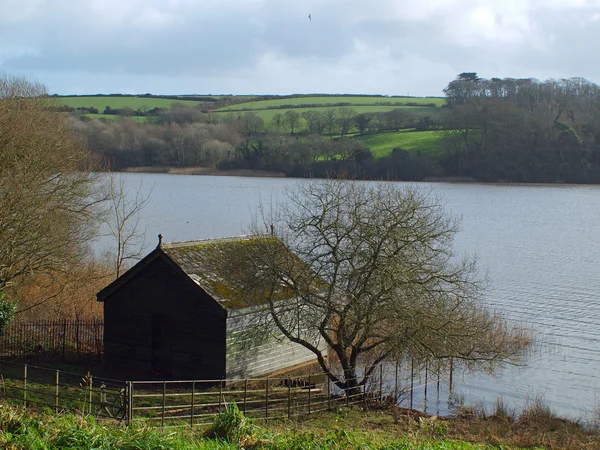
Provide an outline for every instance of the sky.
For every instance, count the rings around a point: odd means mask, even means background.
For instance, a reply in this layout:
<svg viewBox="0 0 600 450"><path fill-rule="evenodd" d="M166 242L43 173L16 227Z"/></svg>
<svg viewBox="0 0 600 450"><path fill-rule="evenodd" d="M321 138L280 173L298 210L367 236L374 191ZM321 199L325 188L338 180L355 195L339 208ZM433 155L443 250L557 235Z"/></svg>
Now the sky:
<svg viewBox="0 0 600 450"><path fill-rule="evenodd" d="M600 0L0 0L0 72L42 82L51 94L88 94L103 93L144 94L246 94L341 93L429 96L442 96L444 87L461 72L476 72L482 77L522 77L539 79L581 77L600 84Z"/></svg>

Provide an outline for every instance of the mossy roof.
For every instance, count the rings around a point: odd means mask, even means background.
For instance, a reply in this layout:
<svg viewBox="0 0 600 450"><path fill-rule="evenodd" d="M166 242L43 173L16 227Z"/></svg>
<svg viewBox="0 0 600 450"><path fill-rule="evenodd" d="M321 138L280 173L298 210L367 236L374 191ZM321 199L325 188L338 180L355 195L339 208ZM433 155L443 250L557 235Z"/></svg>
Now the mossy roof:
<svg viewBox="0 0 600 450"><path fill-rule="evenodd" d="M266 303L271 297L280 300L293 297L292 291L278 284L274 289L268 280L261 280L264 264L275 259L295 262L296 267L308 268L279 240L273 237L239 236L234 237L195 241L168 243L162 245L161 250L167 255L197 284L226 309L237 309Z"/></svg>

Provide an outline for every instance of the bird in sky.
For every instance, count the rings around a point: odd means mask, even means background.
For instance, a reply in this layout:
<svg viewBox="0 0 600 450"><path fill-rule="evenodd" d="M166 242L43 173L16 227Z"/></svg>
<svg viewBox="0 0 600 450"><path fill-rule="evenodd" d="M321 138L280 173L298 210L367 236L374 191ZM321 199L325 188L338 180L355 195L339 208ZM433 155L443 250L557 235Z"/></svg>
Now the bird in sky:
<svg viewBox="0 0 600 450"><path fill-rule="evenodd" d="M311 15L310 13L308 16L309 20L312 20Z"/></svg>

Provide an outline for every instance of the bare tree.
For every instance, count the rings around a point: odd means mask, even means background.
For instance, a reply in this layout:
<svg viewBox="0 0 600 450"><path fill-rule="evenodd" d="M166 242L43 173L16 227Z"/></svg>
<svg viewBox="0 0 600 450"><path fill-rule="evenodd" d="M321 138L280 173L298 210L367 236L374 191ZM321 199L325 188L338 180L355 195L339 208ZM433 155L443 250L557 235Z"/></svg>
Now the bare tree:
<svg viewBox="0 0 600 450"><path fill-rule="evenodd" d="M335 384L349 393L357 393L381 361L409 356L422 360L434 360L441 366L451 358L462 360L468 367L489 369L517 358L528 341L520 328L511 327L500 317L487 311L482 304L485 280L479 276L473 260L455 260L451 244L459 223L447 216L432 194L413 188L400 188L392 184L371 185L355 182L326 180L301 184L296 190L288 192L288 202L266 221L272 223L272 234L286 245L276 246L266 238L263 248L243 257L258 268L254 278L262 293L271 292L263 323L271 323L288 339L313 351L321 367ZM330 359L316 343L320 339L325 340L335 357ZM282 291L289 300L282 301Z"/></svg>
<svg viewBox="0 0 600 450"><path fill-rule="evenodd" d="M67 117L56 112L55 104L47 95L43 85L21 78L0 74L0 292L2 315L9 318L22 294L21 289L41 293L29 302L27 309L34 308L56 298L70 281L73 268L85 264L89 241L96 234L100 206L105 199L100 188L101 178L95 173L97 166ZM20 304L18 314L24 310Z"/></svg>
<svg viewBox="0 0 600 450"><path fill-rule="evenodd" d="M95 231L96 207L103 199L97 193L98 178L93 171L95 167L92 159L63 116L52 111L53 102L47 97L44 86L22 78L0 75L0 291L8 286L18 284L28 275L54 272L67 265L68 261L81 256L82 250Z"/></svg>
<svg viewBox="0 0 600 450"><path fill-rule="evenodd" d="M114 175L110 175L107 185L107 207L105 221L108 227L110 236L114 238L116 245L116 253L112 256L115 278L120 276L127 262L139 258L143 252L145 232L140 226L140 213L147 205L150 200L151 192L145 190L141 183L133 193L128 189L122 176L118 178Z"/></svg>

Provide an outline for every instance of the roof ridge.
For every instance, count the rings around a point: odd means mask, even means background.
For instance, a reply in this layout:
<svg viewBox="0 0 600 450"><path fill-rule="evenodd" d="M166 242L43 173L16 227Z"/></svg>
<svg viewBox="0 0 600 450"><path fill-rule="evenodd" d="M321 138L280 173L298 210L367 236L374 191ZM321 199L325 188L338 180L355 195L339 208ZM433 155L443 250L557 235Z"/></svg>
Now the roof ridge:
<svg viewBox="0 0 600 450"><path fill-rule="evenodd" d="M177 241L165 243L161 244L162 248L175 248L206 244L215 243L226 242L230 242L242 240L249 240L255 236L247 234L245 235L232 236L226 237L210 238L197 240L183 241Z"/></svg>

